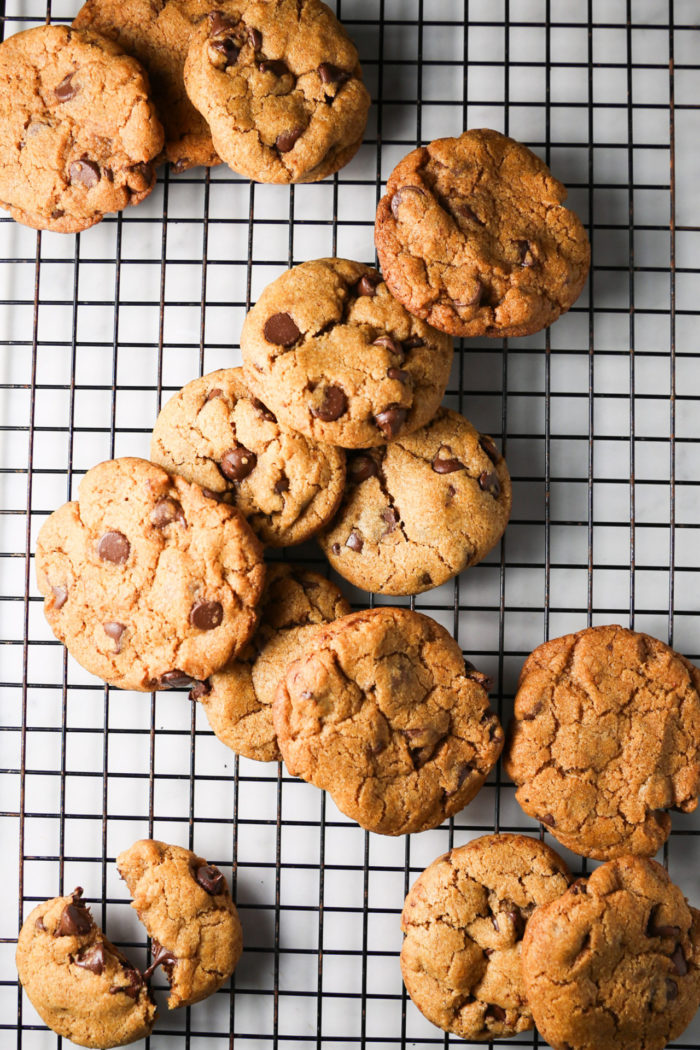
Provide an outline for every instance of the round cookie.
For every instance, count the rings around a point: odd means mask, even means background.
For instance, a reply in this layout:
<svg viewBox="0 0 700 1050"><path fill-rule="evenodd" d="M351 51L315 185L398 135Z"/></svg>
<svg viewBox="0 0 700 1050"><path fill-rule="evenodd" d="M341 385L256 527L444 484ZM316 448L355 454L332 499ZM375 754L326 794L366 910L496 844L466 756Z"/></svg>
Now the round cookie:
<svg viewBox="0 0 700 1050"><path fill-rule="evenodd" d="M209 124L216 151L232 169L247 178L266 183L316 182L339 170L354 156L362 141L370 99L362 82L357 50L329 8L319 0L227 0L211 7L208 18L195 29L185 64L185 86L190 99Z"/></svg>
<svg viewBox="0 0 700 1050"><path fill-rule="evenodd" d="M529 335L551 324L576 301L585 283L590 263L590 249L585 230L575 214L562 205L568 193L538 157L520 143L488 129L466 131L457 138L439 139L408 154L392 172L376 214L375 239L380 264L389 289L411 312L451 335L505 337Z"/></svg>
<svg viewBox="0 0 700 1050"><path fill-rule="evenodd" d="M564 846L582 855L606 860L626 854L653 855L670 835L669 807L688 813L696 808L700 781L700 671L665 644L649 636L614 625L589 628L548 642L535 649L522 668L515 704L515 716L505 757L506 770L518 787L516 798L526 813L541 821Z"/></svg>
<svg viewBox="0 0 700 1050"><path fill-rule="evenodd" d="M272 710L280 751L290 773L327 790L340 810L368 830L393 836L433 828L463 808L477 794L503 747L503 732L497 717L489 708L485 675L465 665L459 646L444 628L427 616L400 608L382 608L354 613L316 631L281 679Z"/></svg>
<svg viewBox="0 0 700 1050"><path fill-rule="evenodd" d="M33 909L24 922L18 938L16 964L22 987L44 1022L56 1033L81 1046L101 1049L125 1045L150 1035L156 1018L156 1006L141 975L95 924L82 899L82 887L77 887L72 894L43 902Z"/></svg>
<svg viewBox="0 0 700 1050"><path fill-rule="evenodd" d="M167 402L156 421L151 444L151 461L237 506L262 542L275 548L304 542L331 520L341 499L345 477L345 457L342 450L312 440L277 423L275 416L249 391L241 368L223 369L190 382Z"/></svg>
<svg viewBox="0 0 700 1050"><path fill-rule="evenodd" d="M162 966L171 988L168 1004L169 1009L191 1005L211 995L229 978L238 963L242 950L242 931L236 908L231 899L226 879L218 869L187 849L150 839L138 841L118 856L116 861L119 872L134 899L132 905L150 936L153 961L144 976L150 976L157 966Z"/></svg>
<svg viewBox="0 0 700 1050"><path fill-rule="evenodd" d="M220 740L235 752L249 758L261 761L279 761L281 757L274 728L272 707L277 687L285 669L296 657L318 625L330 622L350 613L351 607L336 586L318 573L281 563L268 564L266 584L260 604L260 623L254 636L236 660L232 660L220 671L213 674L208 681L195 687L191 695L202 703L210 726Z"/></svg>
<svg viewBox="0 0 700 1050"><path fill-rule="evenodd" d="M98 223L107 212L115 212L144 199L152 191L156 177L152 162L162 148L163 132L149 95L148 78L137 61L124 53L115 43L95 34L57 25L42 25L7 38L0 47L0 204L18 221L34 228L75 233Z"/></svg>
<svg viewBox="0 0 700 1050"><path fill-rule="evenodd" d="M642 858L624 857L597 868L588 879L578 880L562 897L538 909L528 923L523 940L522 959L525 988L536 1026L545 1040L556 1050L661 1050L683 1032L700 1005L700 912L688 906L682 894L658 863Z"/></svg>
<svg viewBox="0 0 700 1050"><path fill-rule="evenodd" d="M196 25L206 17L211 9L211 0L87 0L74 20L73 26L82 29L90 29L114 40L145 67L149 76L154 102L165 133L165 143L160 159L172 163L176 174L196 165L214 165L220 163L206 121L188 99L184 83L184 66L190 42Z"/></svg>
<svg viewBox="0 0 700 1050"><path fill-rule="evenodd" d="M401 953L401 966L404 983L414 1003L433 1024L466 1040L485 1040L508 1037L534 1027L525 993L521 965L522 935L535 908L554 900L567 890L571 878L565 864L555 852L538 840L515 834L485 835L438 858L419 876L406 897L402 915L402 929L405 935Z"/></svg>
<svg viewBox="0 0 700 1050"><path fill-rule="evenodd" d="M220 668L245 645L255 628L265 573L261 546L236 508L206 498L200 489L144 460L126 457L94 466L80 482L78 500L63 505L45 521L38 536L35 561L39 589L45 598L44 612L53 631L81 665L107 682L125 689L146 690L189 686Z"/></svg>
<svg viewBox="0 0 700 1050"><path fill-rule="evenodd" d="M241 335L243 364L249 386L270 406L282 423L314 439L347 448L377 446L417 429L431 419L439 405L448 382L453 354L452 340L409 314L389 292L378 272L369 266L341 259L323 259L296 265L267 286L245 320Z"/></svg>
<svg viewBox="0 0 700 1050"><path fill-rule="evenodd" d="M350 455L345 498L333 523L317 537L334 570L358 587L383 594L402 595L417 593L439 585L481 560L502 536L511 511L511 485L507 467L490 437L480 435L464 417L441 407L431 423L382 447Z"/></svg>

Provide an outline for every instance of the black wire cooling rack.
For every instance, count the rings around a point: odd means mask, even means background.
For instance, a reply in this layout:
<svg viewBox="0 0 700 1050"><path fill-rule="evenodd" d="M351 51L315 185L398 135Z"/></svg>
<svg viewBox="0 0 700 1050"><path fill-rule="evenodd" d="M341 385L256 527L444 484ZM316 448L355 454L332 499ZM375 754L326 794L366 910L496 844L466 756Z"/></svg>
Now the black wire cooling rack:
<svg viewBox="0 0 700 1050"><path fill-rule="evenodd" d="M238 363L237 341L245 311L276 273L305 259L336 254L372 262L374 207L393 164L418 143L470 127L493 126L531 145L570 188L570 202L587 225L594 255L590 282L578 304L548 331L522 340L462 342L446 401L503 444L514 481L514 516L499 550L453 583L410 601L452 629L468 657L498 681L492 700L507 721L518 672L526 654L544 639L594 623L621 622L668 640L696 662L700 658L698 577L700 362L697 355L700 244L698 172L700 156L700 5L692 0L337 0L336 10L356 41L374 102L363 148L350 166L323 184L286 188L247 184L224 167L172 177L165 169L151 198L79 236L39 235L4 218L0 223L1 570L2 702L0 706L2 925L0 932L0 1046L38 1050L59 1045L18 988L13 960L18 924L36 902L82 884L96 917L137 962L145 965L146 941L116 874L114 856L138 837L153 836L195 848L230 875L244 926L245 951L232 985L189 1011L162 1012L149 1046L163 1050L216 1048L428 1046L453 1042L421 1017L403 991L398 965L400 909L409 884L441 851L492 829L541 832L520 810L500 766L472 805L440 829L400 840L365 834L315 788L289 778L282 768L236 758L213 737L200 711L181 694L130 694L104 688L69 659L47 629L33 578L32 551L39 526L93 463L117 454L147 455L149 432L163 398L199 373ZM693 903L700 903L700 819L673 814L674 832L661 857ZM47 18L70 21L78 0L8 0L2 9L5 36ZM289 558L323 566L317 547L287 551ZM700 1048L697 1020L677 1045ZM355 606L371 604L372 596L354 591ZM516 1041L538 1045L532 1033Z"/></svg>

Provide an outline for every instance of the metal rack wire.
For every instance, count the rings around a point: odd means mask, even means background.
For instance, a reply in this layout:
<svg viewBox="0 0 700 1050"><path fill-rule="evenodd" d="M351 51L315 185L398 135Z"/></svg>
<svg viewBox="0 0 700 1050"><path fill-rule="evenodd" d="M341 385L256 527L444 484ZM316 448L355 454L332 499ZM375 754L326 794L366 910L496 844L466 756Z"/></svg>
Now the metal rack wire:
<svg viewBox="0 0 700 1050"><path fill-rule="evenodd" d="M501 548L461 578L413 601L454 631L467 656L499 682L493 700L507 721L521 661L542 640L589 624L616 621L660 636L697 661L700 494L697 471L700 364L695 348L700 250L698 163L700 156L700 18L696 0L337 0L335 8L357 43L374 104L363 149L348 167L324 184L286 188L251 185L222 167L173 177L164 169L152 198L78 237L37 234L6 219L0 221L1 500L0 529L2 701L0 705L1 838L4 900L0 933L0 1045L36 1050L59 1045L18 989L12 955L20 921L36 902L81 884L110 937L143 964L146 944L112 862L121 849L146 834L194 847L231 876L244 927L245 953L231 984L202 1005L169 1015L163 1004L151 1048L360 1047L457 1044L425 1021L405 996L398 967L399 915L405 891L421 869L445 849L491 829L540 831L515 804L513 788L499 768L472 805L440 829L397 841L364 833L336 810L330 799L277 768L237 758L220 745L184 694L124 694L104 688L70 660L44 624L31 559L37 529L48 513L75 492L81 474L102 457L148 453L148 435L162 399L198 373L237 363L239 324L264 285L286 266L329 253L372 261L374 207L393 164L418 143L475 126L495 126L534 147L570 189L570 202L586 222L593 248L592 280L576 306L547 332L507 343L477 339L460 345L446 401L502 442L514 480L514 515ZM673 815L674 831L662 857L693 903L700 901L700 817ZM70 20L78 0L5 0L2 9L5 36L45 19ZM288 551L289 559L324 564L316 547ZM700 1048L698 1020L676 1045ZM355 591L354 605L368 605L372 597ZM533 1033L517 1041L538 1045Z"/></svg>

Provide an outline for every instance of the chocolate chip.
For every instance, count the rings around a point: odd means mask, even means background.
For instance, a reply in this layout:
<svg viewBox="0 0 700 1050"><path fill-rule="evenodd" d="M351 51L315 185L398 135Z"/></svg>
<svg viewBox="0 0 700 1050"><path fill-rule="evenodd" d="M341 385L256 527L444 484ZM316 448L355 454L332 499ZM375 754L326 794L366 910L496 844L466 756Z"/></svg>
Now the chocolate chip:
<svg viewBox="0 0 700 1050"><path fill-rule="evenodd" d="M259 30L253 27L248 27L248 41L255 51L259 50L262 46L263 40L262 35Z"/></svg>
<svg viewBox="0 0 700 1050"><path fill-rule="evenodd" d="M208 680L196 681L189 694L189 699L192 701L197 701L210 694L212 686Z"/></svg>
<svg viewBox="0 0 700 1050"><path fill-rule="evenodd" d="M415 186L405 186L396 191L391 200L391 209L394 217L398 219L398 212L399 206L402 201L404 196L408 193L415 193L421 196L426 196L425 191L419 187Z"/></svg>
<svg viewBox="0 0 700 1050"><path fill-rule="evenodd" d="M126 169L130 176L128 182L130 190L137 192L141 192L151 186L154 176L154 170L153 165L146 163L137 163Z"/></svg>
<svg viewBox="0 0 700 1050"><path fill-rule="evenodd" d="M454 472L461 469L466 469L465 465L459 459L452 457L444 457L439 454L444 451L450 452L452 450L443 446L435 456L432 462L432 467L433 471L439 474L446 474Z"/></svg>
<svg viewBox="0 0 700 1050"><path fill-rule="evenodd" d="M51 219L59 219L65 215L65 211L62 209L54 209L51 213Z"/></svg>
<svg viewBox="0 0 700 1050"><path fill-rule="evenodd" d="M445 499L445 506L450 506L456 493L456 489L450 484L447 488Z"/></svg>
<svg viewBox="0 0 700 1050"><path fill-rule="evenodd" d="M362 551L364 545L364 541L358 532L352 531L346 541L345 546L351 550L358 553Z"/></svg>
<svg viewBox="0 0 700 1050"><path fill-rule="evenodd" d="M104 971L105 958L104 945L100 942L98 942L75 957L73 961L76 966L86 969L100 976Z"/></svg>
<svg viewBox="0 0 700 1050"><path fill-rule="evenodd" d="M251 402L255 408L265 420L273 423L277 423L277 417L258 399L252 396Z"/></svg>
<svg viewBox="0 0 700 1050"><path fill-rule="evenodd" d="M671 956L671 961L674 967L675 971L679 976L685 976L688 972L688 965L680 944L679 943Z"/></svg>
<svg viewBox="0 0 700 1050"><path fill-rule="evenodd" d="M499 454L496 446L491 437L487 435L482 435L479 440L479 444L482 449L495 465L499 459Z"/></svg>
<svg viewBox="0 0 700 1050"><path fill-rule="evenodd" d="M667 1001L671 1001L676 999L678 995L678 984L673 980L667 977L666 982L666 995Z"/></svg>
<svg viewBox="0 0 700 1050"><path fill-rule="evenodd" d="M341 551L341 549L340 544L336 542L336 543L332 544L332 548L331 546L332 551L335 555L339 555Z"/></svg>
<svg viewBox="0 0 700 1050"><path fill-rule="evenodd" d="M219 502L221 499L221 494L204 487L202 487L202 493L205 497L205 498Z"/></svg>
<svg viewBox="0 0 700 1050"><path fill-rule="evenodd" d="M301 332L291 317L288 313L279 313L273 315L266 320L263 329L263 334L266 341L273 344L290 347L298 341L301 336Z"/></svg>
<svg viewBox="0 0 700 1050"><path fill-rule="evenodd" d="M345 393L339 386L331 385L324 389L323 399L318 407L310 407L311 415L325 422L331 422L336 420L346 412L347 408L347 398Z"/></svg>
<svg viewBox="0 0 700 1050"><path fill-rule="evenodd" d="M485 225L470 206L465 203L458 203L454 205L454 209L457 213L470 220L482 226Z"/></svg>
<svg viewBox="0 0 700 1050"><path fill-rule="evenodd" d="M52 590L54 598L54 609L60 610L67 601L68 594L67 587L63 586L53 586Z"/></svg>
<svg viewBox="0 0 700 1050"><path fill-rule="evenodd" d="M143 972L143 978L146 980L151 977L156 968L161 965L169 981L172 982L173 969L178 960L172 951L165 948L154 938L151 944L152 961L148 968Z"/></svg>
<svg viewBox="0 0 700 1050"><path fill-rule="evenodd" d="M376 287L381 283L382 279L379 274L365 274L358 282L356 286L356 295L361 296L375 297L376 293Z"/></svg>
<svg viewBox="0 0 700 1050"><path fill-rule="evenodd" d="M144 982L140 973L136 970L130 967L124 967L123 972L129 984L123 985L112 985L109 990L110 994L124 993L134 1000L137 1000Z"/></svg>
<svg viewBox="0 0 700 1050"><path fill-rule="evenodd" d="M41 917L35 921L35 928L42 932L46 932L46 927Z"/></svg>
<svg viewBox="0 0 700 1050"><path fill-rule="evenodd" d="M216 53L216 59L210 59L218 68L225 69L236 64L240 53L240 48L231 36L222 35L210 41L209 45L210 49Z"/></svg>
<svg viewBox="0 0 700 1050"><path fill-rule="evenodd" d="M281 77L290 72L286 64L280 60L264 60L259 63L258 66L259 71L263 73L270 72L277 77Z"/></svg>
<svg viewBox="0 0 700 1050"><path fill-rule="evenodd" d="M456 782L456 786L450 789L447 793L448 795L452 795L459 791L474 768L468 763L462 763L457 767Z"/></svg>
<svg viewBox="0 0 700 1050"><path fill-rule="evenodd" d="M556 822L554 817L549 813L547 813L539 818L540 822L548 826L552 827L556 826Z"/></svg>
<svg viewBox="0 0 700 1050"><path fill-rule="evenodd" d="M421 576L421 584L424 585L429 586L433 584L433 580L431 576L428 572L424 572Z"/></svg>
<svg viewBox="0 0 700 1050"><path fill-rule="evenodd" d="M158 682L158 688L166 689L173 688L189 688L197 684L197 680L187 675L179 669L174 669L162 674Z"/></svg>
<svg viewBox="0 0 700 1050"><path fill-rule="evenodd" d="M387 526L382 535L386 535L394 531L399 521L399 515L395 508L391 507L388 507L382 512L381 517Z"/></svg>
<svg viewBox="0 0 700 1050"><path fill-rule="evenodd" d="M129 556L130 550L130 545L128 539L123 533L116 531L109 531L102 536L98 544L97 553L102 560L121 565L125 564Z"/></svg>
<svg viewBox="0 0 700 1050"><path fill-rule="evenodd" d="M425 345L424 341L421 337L413 336L403 341L403 346L405 350L416 348Z"/></svg>
<svg viewBox="0 0 700 1050"><path fill-rule="evenodd" d="M120 653L122 648L121 641L123 634L126 630L126 625L116 622L103 622L103 628L106 634L115 641L114 653L116 654Z"/></svg>
<svg viewBox="0 0 700 1050"><path fill-rule="evenodd" d="M100 169L98 165L90 160L83 159L71 163L69 169L70 179L71 183L77 183L89 188L97 184L100 180Z"/></svg>
<svg viewBox="0 0 700 1050"><path fill-rule="evenodd" d="M536 262L536 258L532 250L532 246L530 242L526 240L517 241L518 254L520 265L526 268L534 266Z"/></svg>
<svg viewBox="0 0 700 1050"><path fill-rule="evenodd" d="M225 15L222 11L216 10L209 13L208 17L209 23L209 36L212 37L217 35L222 32L235 28L238 23Z"/></svg>
<svg viewBox="0 0 700 1050"><path fill-rule="evenodd" d="M222 623L223 617L223 608L220 602L203 600L195 603L190 610L189 619L191 624L198 629L206 631L216 628Z"/></svg>
<svg viewBox="0 0 700 1050"><path fill-rule="evenodd" d="M240 444L235 448L230 449L223 454L219 466L221 473L228 479L234 482L241 481L250 475L257 463L257 455Z"/></svg>
<svg viewBox="0 0 700 1050"><path fill-rule="evenodd" d="M57 100L61 103L67 102L77 94L79 90L79 86L73 85L72 80L74 73L70 73L58 84L54 91Z"/></svg>
<svg viewBox="0 0 700 1050"><path fill-rule="evenodd" d="M482 490L489 492L495 499L499 497L501 489L500 482L496 473L494 472L485 472L480 473L479 484Z"/></svg>
<svg viewBox="0 0 700 1050"><path fill-rule="evenodd" d="M681 933L681 929L677 926L657 924L656 915L659 907L654 907L650 914L646 929L646 935L649 937L671 938L675 940L679 940Z"/></svg>
<svg viewBox="0 0 700 1050"><path fill-rule="evenodd" d="M81 936L87 934L92 928L92 921L86 907L79 899L83 889L77 888L73 895L73 902L64 908L53 936Z"/></svg>
<svg viewBox="0 0 700 1050"><path fill-rule="evenodd" d="M381 346L387 349L391 353L399 358L399 363L402 364L406 358L402 344L397 340L385 335L377 338L371 345Z"/></svg>
<svg viewBox="0 0 700 1050"><path fill-rule="evenodd" d="M587 879L578 879L571 887L571 893L574 895L587 895Z"/></svg>
<svg viewBox="0 0 700 1050"><path fill-rule="evenodd" d="M181 524L186 525L186 521L181 504L175 499L168 497L164 497L156 503L150 517L151 522L155 528L163 528L175 521L179 521Z"/></svg>
<svg viewBox="0 0 700 1050"><path fill-rule="evenodd" d="M408 414L407 410L397 405L392 405L376 415L375 419L375 423L387 438L393 438L398 434L406 419Z"/></svg>
<svg viewBox="0 0 700 1050"><path fill-rule="evenodd" d="M496 916L492 916L492 924L496 932L500 932L500 928Z"/></svg>
<svg viewBox="0 0 700 1050"><path fill-rule="evenodd" d="M223 874L213 865L206 864L198 866L194 874L195 880L205 891L211 895L217 895L224 891L226 883Z"/></svg>
<svg viewBox="0 0 700 1050"><path fill-rule="evenodd" d="M494 685L494 681L492 677L478 670L471 664L465 671L466 676L480 685L488 692L492 690ZM482 720L484 721L492 717L489 712L485 712Z"/></svg>
<svg viewBox="0 0 700 1050"><path fill-rule="evenodd" d="M506 1010L499 1006L491 1003L485 1011L485 1017L490 1017L501 1022L505 1021L507 1016Z"/></svg>
<svg viewBox="0 0 700 1050"><path fill-rule="evenodd" d="M454 305L459 308L476 306L480 304L484 293L484 288L481 282L477 279L475 284L475 288L472 294L469 298L462 300L454 300Z"/></svg>
<svg viewBox="0 0 700 1050"><path fill-rule="evenodd" d="M521 940L525 926L525 919L519 910L513 905L506 913L508 919L513 929L513 935L516 940Z"/></svg>
<svg viewBox="0 0 700 1050"><path fill-rule="evenodd" d="M351 78L352 74L328 62L322 62L317 69L322 82L325 84L335 83L341 85L345 83Z"/></svg>
<svg viewBox="0 0 700 1050"><path fill-rule="evenodd" d="M281 133L276 137L275 143L277 150L281 153L287 153L293 148L296 142L303 133L305 129L304 127L297 127Z"/></svg>
<svg viewBox="0 0 700 1050"><path fill-rule="evenodd" d="M398 381L405 385L410 382L410 375L407 371L394 367L390 367L387 371L388 378Z"/></svg>
<svg viewBox="0 0 700 1050"><path fill-rule="evenodd" d="M348 464L348 471L351 482L358 484L374 476L378 476L378 468L373 458L367 454L361 453L351 458Z"/></svg>
<svg viewBox="0 0 700 1050"><path fill-rule="evenodd" d="M279 494L281 494L289 490L290 484L288 477L282 475L279 480L275 483L274 487L274 491Z"/></svg>

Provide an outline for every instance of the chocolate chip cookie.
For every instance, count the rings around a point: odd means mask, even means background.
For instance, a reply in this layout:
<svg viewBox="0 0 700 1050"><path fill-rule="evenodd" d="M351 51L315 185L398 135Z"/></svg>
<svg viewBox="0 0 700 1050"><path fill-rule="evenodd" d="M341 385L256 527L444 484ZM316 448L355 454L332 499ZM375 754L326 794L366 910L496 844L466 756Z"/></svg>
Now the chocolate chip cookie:
<svg viewBox="0 0 700 1050"><path fill-rule="evenodd" d="M273 183L315 182L339 170L354 156L362 141L370 100L363 83L356 49L329 8L319 0L228 0L210 7L208 18L195 29L185 65L185 85L190 99L209 124L216 151L234 171L255 181Z"/></svg>
<svg viewBox="0 0 700 1050"><path fill-rule="evenodd" d="M104 1049L134 1042L150 1035L156 1018L156 1006L141 975L97 927L81 898L83 888L77 887L72 894L46 901L35 907L26 919L19 934L16 956L18 974L25 992L44 1022L56 1033L81 1046Z"/></svg>
<svg viewBox="0 0 700 1050"><path fill-rule="evenodd" d="M433 1024L466 1040L485 1040L512 1036L534 1027L526 997L521 969L521 949L524 930L535 908L556 899L567 890L571 878L565 864L555 852L535 839L509 834L495 834L481 837L438 858L419 876L406 897L402 915L402 930L406 934L401 953L401 968L406 987L415 1004Z"/></svg>
<svg viewBox="0 0 700 1050"><path fill-rule="evenodd" d="M184 67L187 53L196 25L206 17L211 9L211 0L87 0L72 23L74 27L93 30L115 41L142 64L148 72L155 105L165 133L165 144L160 159L172 163L177 173L196 165L214 165L220 162L215 150L207 123L188 98L184 83Z"/></svg>
<svg viewBox="0 0 700 1050"><path fill-rule="evenodd" d="M248 383L284 424L314 439L347 448L376 446L413 431L427 422L437 410L448 382L453 353L452 340L409 314L390 293L378 272L370 267L342 259L322 259L297 265L269 284L245 319L241 336L241 350Z"/></svg>
<svg viewBox="0 0 700 1050"><path fill-rule="evenodd" d="M143 976L148 976L160 965L170 984L169 1009L190 1005L208 997L227 980L233 972L242 952L242 932L236 908L231 899L225 877L217 868L187 849L150 839L138 841L118 856L116 861L119 872L134 899L132 905L152 940L152 963Z"/></svg>
<svg viewBox="0 0 700 1050"><path fill-rule="evenodd" d="M349 455L346 494L336 518L318 539L333 568L357 587L394 596L417 593L439 585L481 560L502 536L511 510L511 485L507 467L490 436L482 435L460 414L440 408L431 423L382 447Z"/></svg>
<svg viewBox="0 0 700 1050"><path fill-rule="evenodd" d="M624 857L601 866L587 879L578 880L562 897L537 909L528 923L523 940L522 959L525 988L537 1029L556 1050L662 1050L666 1043L678 1037L690 1022L700 1004L700 912L688 906L682 894L659 864L642 858Z"/></svg>
<svg viewBox="0 0 700 1050"><path fill-rule="evenodd" d="M428 617L405 609L383 608L354 613L325 627L319 627L281 679L273 707L274 724L281 752L289 772L328 791L339 809L368 830L391 835L427 830L462 809L477 793L503 748L503 732L497 717L489 708L485 675L465 665L460 648L444 628Z"/></svg>
<svg viewBox="0 0 700 1050"><path fill-rule="evenodd" d="M223 670L212 675L208 682L199 684L192 691L192 698L201 701L211 727L221 741L237 753L260 761L279 761L281 757L274 728L272 706L278 684L286 668L296 657L317 625L330 622L351 613L350 606L336 586L318 573L281 563L268 564L266 584L260 607L260 623L254 636L237 659L230 661Z"/></svg>
<svg viewBox="0 0 700 1050"><path fill-rule="evenodd" d="M38 536L35 561L39 589L45 598L44 610L51 628L81 665L110 684L137 691L189 686L220 668L245 645L258 623L256 608L265 580L261 546L237 508L206 498L200 489L144 460L127 457L102 463L90 470L80 483L78 500L63 505L46 520Z"/></svg>
<svg viewBox="0 0 700 1050"><path fill-rule="evenodd" d="M522 144L489 129L467 131L457 138L440 139L413 151L394 168L376 214L375 237L380 264L389 289L409 311L454 336L482 336L505 337L529 335L551 324L578 299L587 278L591 253L585 231L577 216L562 205L568 194L540 159Z"/></svg>
<svg viewBox="0 0 700 1050"><path fill-rule="evenodd" d="M34 228L75 233L98 223L106 213L118 211L147 197L156 182L153 161L163 145L163 132L150 97L148 78L138 62L125 54L115 43L92 33L55 25L42 25L7 38L0 47L0 204L18 221Z"/></svg>
<svg viewBox="0 0 700 1050"><path fill-rule="evenodd" d="M626 854L653 855L668 837L672 825L667 808L688 812L695 810L700 786L700 671L658 639L613 625L590 628L547 642L533 651L523 668L515 701L515 717L505 757L506 769L518 787L516 797L525 812L541 821L562 844L580 854L605 860Z"/></svg>
<svg viewBox="0 0 700 1050"><path fill-rule="evenodd" d="M316 442L278 423L273 413L249 391L241 368L219 370L187 384L162 409L153 432L151 459L162 467L202 486L206 492L236 505L264 544L278 547L304 542L331 520L341 499L345 477L345 455L340 449Z"/></svg>

